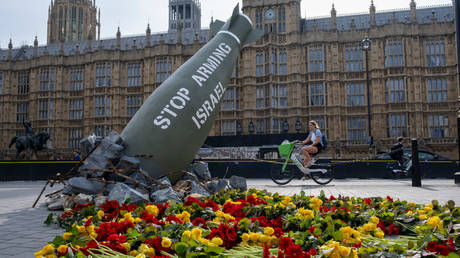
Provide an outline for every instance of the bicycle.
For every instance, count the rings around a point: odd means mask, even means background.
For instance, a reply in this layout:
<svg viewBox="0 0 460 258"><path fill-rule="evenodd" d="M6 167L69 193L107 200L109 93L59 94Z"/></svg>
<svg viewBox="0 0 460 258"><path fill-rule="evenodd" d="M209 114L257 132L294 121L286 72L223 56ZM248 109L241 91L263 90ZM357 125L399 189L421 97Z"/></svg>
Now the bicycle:
<svg viewBox="0 0 460 258"><path fill-rule="evenodd" d="M292 141L294 142L283 143L277 147L280 155L283 159L281 169L276 167L272 166L270 173L271 178L276 184L280 185L284 185L290 182L294 178L295 174L295 166L302 172L304 176L302 179L306 179L311 178L315 182L321 185L325 185L329 183L333 180L333 172L331 167L330 162L324 163L319 163L319 160L314 160L314 162L310 168L305 168L301 161L294 152L295 146L299 141ZM320 153L317 153L312 156L315 156Z"/></svg>

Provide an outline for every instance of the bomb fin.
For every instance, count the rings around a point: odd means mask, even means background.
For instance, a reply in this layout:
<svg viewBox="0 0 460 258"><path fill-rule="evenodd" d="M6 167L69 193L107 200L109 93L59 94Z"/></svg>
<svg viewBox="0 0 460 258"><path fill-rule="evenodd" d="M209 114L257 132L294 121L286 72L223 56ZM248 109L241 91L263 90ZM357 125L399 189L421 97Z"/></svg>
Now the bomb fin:
<svg viewBox="0 0 460 258"><path fill-rule="evenodd" d="M245 45L249 43L254 42L260 39L264 34L264 32L260 30L256 29L253 29L248 35L245 40L242 44L243 45Z"/></svg>
<svg viewBox="0 0 460 258"><path fill-rule="evenodd" d="M225 22L218 20L214 21L211 25L211 33L212 35L216 35L222 28L225 24Z"/></svg>

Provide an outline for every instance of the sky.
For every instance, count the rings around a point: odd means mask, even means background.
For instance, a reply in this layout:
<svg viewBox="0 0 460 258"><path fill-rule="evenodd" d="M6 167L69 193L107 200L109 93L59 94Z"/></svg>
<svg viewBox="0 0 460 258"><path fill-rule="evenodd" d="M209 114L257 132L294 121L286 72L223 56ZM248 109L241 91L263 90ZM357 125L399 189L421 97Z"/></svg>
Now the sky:
<svg viewBox="0 0 460 258"><path fill-rule="evenodd" d="M168 31L168 0L97 0L96 4L101 10L101 38L114 38L119 25L122 36L140 34L144 34L148 23L150 23L152 33ZM40 45L46 44L48 11L50 0L20 0L10 1L2 0L0 11L0 49L7 48L10 37L15 48L25 44L32 45L36 35ZM344 14L368 12L371 0L324 0L320 1L308 0L303 0L301 6L302 17L329 16L333 2L338 15ZM201 0L202 12L202 27L209 27L211 18L225 20L231 15L232 10L238 2L242 7L242 0ZM374 0L377 11L389 10L409 7L410 0ZM416 0L417 7L452 3L452 0Z"/></svg>

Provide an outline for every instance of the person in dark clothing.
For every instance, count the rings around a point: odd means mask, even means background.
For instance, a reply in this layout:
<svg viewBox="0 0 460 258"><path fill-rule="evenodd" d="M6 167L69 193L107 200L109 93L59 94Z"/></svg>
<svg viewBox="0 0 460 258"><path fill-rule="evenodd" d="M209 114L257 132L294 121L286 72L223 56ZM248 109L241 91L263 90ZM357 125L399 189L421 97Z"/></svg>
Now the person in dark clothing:
<svg viewBox="0 0 460 258"><path fill-rule="evenodd" d="M404 148L403 143L404 138L402 137L398 137L397 139L397 143L392 146L390 153L390 157L398 162L399 165L404 172L407 172L411 164L410 159L408 159L405 155L404 157L403 146Z"/></svg>
<svg viewBox="0 0 460 258"><path fill-rule="evenodd" d="M74 151L74 160L76 161L80 161L81 159L80 153L76 151Z"/></svg>

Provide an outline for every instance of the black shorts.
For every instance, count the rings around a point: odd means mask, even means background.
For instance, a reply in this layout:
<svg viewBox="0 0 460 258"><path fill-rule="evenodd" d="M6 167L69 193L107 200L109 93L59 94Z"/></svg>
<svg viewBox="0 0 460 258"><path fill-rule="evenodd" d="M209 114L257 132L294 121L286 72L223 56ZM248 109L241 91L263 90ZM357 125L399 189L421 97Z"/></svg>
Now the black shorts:
<svg viewBox="0 0 460 258"><path fill-rule="evenodd" d="M308 144L304 146L309 146L310 145L317 148L318 150L319 151L315 154L317 154L321 152L323 148L321 144L315 145L316 146L312 145L312 142L308 142L310 143L306 143Z"/></svg>

